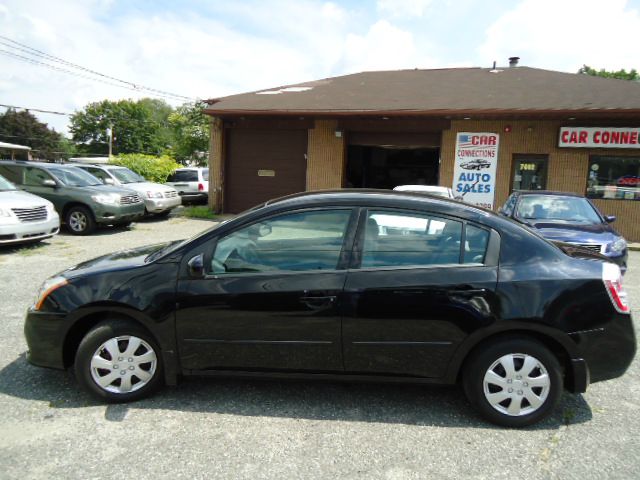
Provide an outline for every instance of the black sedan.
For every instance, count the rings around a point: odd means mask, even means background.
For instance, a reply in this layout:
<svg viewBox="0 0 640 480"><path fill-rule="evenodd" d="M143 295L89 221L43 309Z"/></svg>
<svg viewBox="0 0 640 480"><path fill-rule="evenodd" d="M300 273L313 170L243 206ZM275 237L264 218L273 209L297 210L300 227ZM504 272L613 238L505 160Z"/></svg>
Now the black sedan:
<svg viewBox="0 0 640 480"><path fill-rule="evenodd" d="M635 334L618 266L598 254L577 248L562 249L506 218L472 206L415 193L345 190L302 194L271 201L185 241L115 253L80 264L46 281L27 315L25 329L31 364L62 369L74 366L78 382L91 393L107 401L120 402L143 398L164 383L172 385L183 375L235 375L452 384L461 383L471 403L490 421L507 426L524 426L540 420L552 411L564 389L584 393L589 383L622 376L636 354Z"/></svg>

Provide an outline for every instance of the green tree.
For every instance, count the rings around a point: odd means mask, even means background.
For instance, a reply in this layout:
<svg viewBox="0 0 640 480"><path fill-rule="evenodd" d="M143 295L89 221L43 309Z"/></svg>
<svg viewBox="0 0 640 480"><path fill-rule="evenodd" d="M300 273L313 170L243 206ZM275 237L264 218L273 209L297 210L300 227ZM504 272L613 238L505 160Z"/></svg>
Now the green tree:
<svg viewBox="0 0 640 480"><path fill-rule="evenodd" d="M173 138L172 147L172 152L175 158L182 163L194 163L198 165L206 165L208 157L207 154L209 146L210 126L210 119L203 111L205 107L204 102L196 102L192 103L186 103L176 109L168 118L169 124L171 128Z"/></svg>
<svg viewBox="0 0 640 480"><path fill-rule="evenodd" d="M597 70L587 65L583 65L583 67L579 69L578 73L593 76L597 76L607 78L613 78L625 80L640 81L640 75L636 69L632 69L628 72L624 69L616 71L607 71L604 69Z"/></svg>
<svg viewBox="0 0 640 480"><path fill-rule="evenodd" d="M73 114L71 118L70 131L79 151L86 153L99 154L108 154L108 129L112 129L113 139L113 154L140 153L158 155L164 152L170 145L166 142L170 140L167 124L167 116L171 111L171 107L161 100L143 99L138 101L128 100L113 101L105 100L89 104L84 109Z"/></svg>
<svg viewBox="0 0 640 480"><path fill-rule="evenodd" d="M48 128L47 124L39 121L34 115L27 111L22 111L18 112L12 109L10 109L0 115L0 141L28 146L32 148L32 156L37 159L48 160L56 160L69 157L64 152L70 153L67 148L64 137L53 129Z"/></svg>
<svg viewBox="0 0 640 480"><path fill-rule="evenodd" d="M110 163L127 167L152 182L164 183L169 175L182 166L169 156L163 155L158 157L144 154L123 154L111 158Z"/></svg>

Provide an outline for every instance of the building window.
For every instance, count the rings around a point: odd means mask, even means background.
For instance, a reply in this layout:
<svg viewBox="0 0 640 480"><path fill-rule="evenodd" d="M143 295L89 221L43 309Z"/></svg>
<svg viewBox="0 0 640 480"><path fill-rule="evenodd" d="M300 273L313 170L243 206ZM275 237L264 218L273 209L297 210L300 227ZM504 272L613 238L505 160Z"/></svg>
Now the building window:
<svg viewBox="0 0 640 480"><path fill-rule="evenodd" d="M587 189L586 194L588 198L597 198L627 200L640 200L640 156L632 157L610 156L598 156L594 155L590 157L587 184Z"/></svg>

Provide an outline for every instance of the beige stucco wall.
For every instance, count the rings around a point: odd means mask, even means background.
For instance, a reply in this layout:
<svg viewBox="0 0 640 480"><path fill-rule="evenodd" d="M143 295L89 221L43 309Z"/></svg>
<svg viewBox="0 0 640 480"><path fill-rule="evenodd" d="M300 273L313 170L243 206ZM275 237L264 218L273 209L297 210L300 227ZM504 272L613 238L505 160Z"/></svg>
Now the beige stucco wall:
<svg viewBox="0 0 640 480"><path fill-rule="evenodd" d="M337 137L336 132L338 125L337 120L316 120L313 128L308 130L308 145L306 187L307 191L324 189L341 188L343 184L345 161L345 136Z"/></svg>

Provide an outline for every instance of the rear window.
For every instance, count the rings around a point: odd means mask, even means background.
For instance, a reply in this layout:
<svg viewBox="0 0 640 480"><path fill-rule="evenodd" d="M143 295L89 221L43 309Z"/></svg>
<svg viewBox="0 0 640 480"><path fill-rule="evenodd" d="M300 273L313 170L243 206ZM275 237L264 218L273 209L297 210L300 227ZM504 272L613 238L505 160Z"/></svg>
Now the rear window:
<svg viewBox="0 0 640 480"><path fill-rule="evenodd" d="M170 182L198 182L198 174L197 170L178 170L169 177L167 181Z"/></svg>

